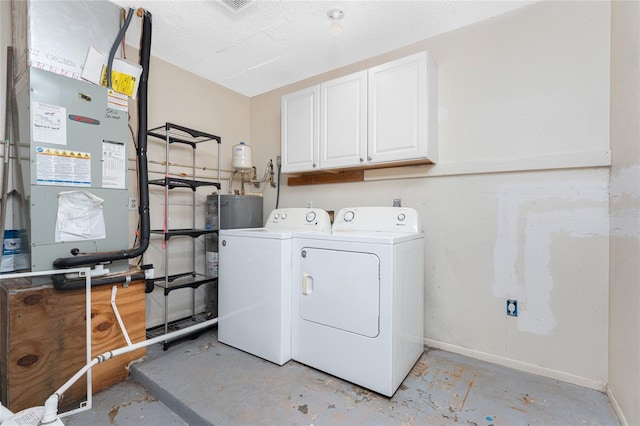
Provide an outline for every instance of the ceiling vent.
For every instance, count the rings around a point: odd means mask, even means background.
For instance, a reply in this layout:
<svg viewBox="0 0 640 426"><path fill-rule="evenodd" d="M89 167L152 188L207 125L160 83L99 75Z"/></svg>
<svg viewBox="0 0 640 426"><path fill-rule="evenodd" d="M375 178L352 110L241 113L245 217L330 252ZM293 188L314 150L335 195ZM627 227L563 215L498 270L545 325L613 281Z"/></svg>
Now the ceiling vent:
<svg viewBox="0 0 640 426"><path fill-rule="evenodd" d="M228 7L228 8L234 12L239 12L244 9L254 1L252 0L222 0L221 3Z"/></svg>

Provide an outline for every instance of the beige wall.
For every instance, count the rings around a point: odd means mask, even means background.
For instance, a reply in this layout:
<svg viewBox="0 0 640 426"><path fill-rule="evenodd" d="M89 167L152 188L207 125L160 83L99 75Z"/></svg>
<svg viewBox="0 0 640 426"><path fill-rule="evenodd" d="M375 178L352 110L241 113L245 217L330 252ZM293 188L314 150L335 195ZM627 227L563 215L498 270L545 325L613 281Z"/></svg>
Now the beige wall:
<svg viewBox="0 0 640 426"><path fill-rule="evenodd" d="M613 404L624 423L631 425L640 424L640 265L640 167L640 44L640 2L613 2L612 11L611 104L611 133L612 161L610 187L611 222L610 227L610 268L609 367L609 391Z"/></svg>
<svg viewBox="0 0 640 426"><path fill-rule="evenodd" d="M271 156L280 150L280 95L427 48L439 65L440 159L439 165L367 172L363 183L290 187L282 185L280 207L304 206L310 200L315 207L336 210L351 205L391 205L393 197L420 211L425 230L425 343L603 390L607 381L608 255L609 71L610 8L608 2L544 2L341 69L251 99L251 129L254 147ZM520 317L505 317L505 299L514 297L520 301ZM276 200L266 197L265 210L272 208Z"/></svg>

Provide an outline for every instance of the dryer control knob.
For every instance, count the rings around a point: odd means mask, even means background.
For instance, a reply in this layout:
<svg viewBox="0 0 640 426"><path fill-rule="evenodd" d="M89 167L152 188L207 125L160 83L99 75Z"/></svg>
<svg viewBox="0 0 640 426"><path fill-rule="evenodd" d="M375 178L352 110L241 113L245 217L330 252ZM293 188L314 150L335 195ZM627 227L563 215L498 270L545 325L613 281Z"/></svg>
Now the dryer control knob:
<svg viewBox="0 0 640 426"><path fill-rule="evenodd" d="M351 222L354 218L355 217L355 213L352 211L350 210L346 212L345 213L343 217L343 218L345 222Z"/></svg>
<svg viewBox="0 0 640 426"><path fill-rule="evenodd" d="M405 214L402 213L398 215L397 219L400 221L404 221L406 218Z"/></svg>
<svg viewBox="0 0 640 426"><path fill-rule="evenodd" d="M274 215L274 219L279 219L280 215L279 213L275 213Z"/></svg>
<svg viewBox="0 0 640 426"><path fill-rule="evenodd" d="M283 220L287 218L287 214L286 213L282 213L281 217Z"/></svg>
<svg viewBox="0 0 640 426"><path fill-rule="evenodd" d="M313 222L316 218L316 213L312 211L312 212L307 213L306 217L306 221L309 222Z"/></svg>

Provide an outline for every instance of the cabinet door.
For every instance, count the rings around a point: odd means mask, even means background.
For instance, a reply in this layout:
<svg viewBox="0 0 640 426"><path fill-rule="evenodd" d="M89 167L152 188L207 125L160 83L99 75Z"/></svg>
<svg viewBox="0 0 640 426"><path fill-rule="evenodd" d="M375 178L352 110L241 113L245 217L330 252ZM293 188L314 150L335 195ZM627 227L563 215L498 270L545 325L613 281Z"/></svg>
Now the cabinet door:
<svg viewBox="0 0 640 426"><path fill-rule="evenodd" d="M329 81L320 85L321 106L320 121L320 167L325 169L364 165L366 158L367 128L367 70Z"/></svg>
<svg viewBox="0 0 640 426"><path fill-rule="evenodd" d="M368 132L368 163L375 163L421 159L427 158L427 145L429 132L428 107L428 55L426 51L403 58L369 69Z"/></svg>
<svg viewBox="0 0 640 426"><path fill-rule="evenodd" d="M281 132L282 172L296 172L317 170L318 166L319 120L319 86L314 86L283 96L281 103Z"/></svg>

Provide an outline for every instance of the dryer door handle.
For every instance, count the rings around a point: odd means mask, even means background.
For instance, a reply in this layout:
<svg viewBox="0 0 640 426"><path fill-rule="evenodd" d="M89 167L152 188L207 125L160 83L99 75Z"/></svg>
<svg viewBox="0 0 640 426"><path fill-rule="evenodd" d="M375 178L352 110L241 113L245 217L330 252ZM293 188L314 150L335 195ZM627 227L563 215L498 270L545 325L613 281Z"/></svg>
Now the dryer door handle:
<svg viewBox="0 0 640 426"><path fill-rule="evenodd" d="M312 276L306 273L303 273L302 280L302 294L305 295L310 295L313 291L314 281Z"/></svg>

